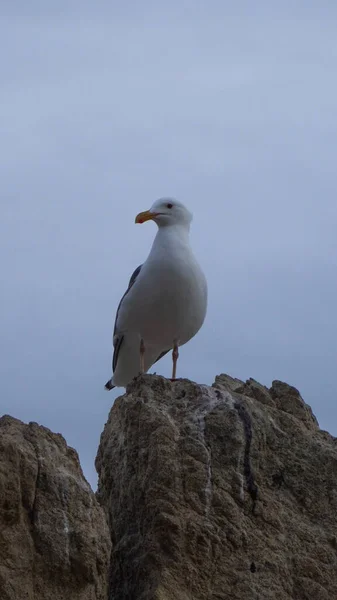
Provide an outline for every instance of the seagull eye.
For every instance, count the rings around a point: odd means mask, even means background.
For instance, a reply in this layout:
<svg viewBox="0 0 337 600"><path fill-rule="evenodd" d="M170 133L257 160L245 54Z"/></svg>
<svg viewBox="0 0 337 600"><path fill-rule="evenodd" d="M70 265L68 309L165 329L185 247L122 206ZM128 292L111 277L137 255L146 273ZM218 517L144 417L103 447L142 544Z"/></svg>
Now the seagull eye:
<svg viewBox="0 0 337 600"><path fill-rule="evenodd" d="M173 204L172 203L168 203L166 206L168 207L166 208L172 209L173 208Z"/></svg>

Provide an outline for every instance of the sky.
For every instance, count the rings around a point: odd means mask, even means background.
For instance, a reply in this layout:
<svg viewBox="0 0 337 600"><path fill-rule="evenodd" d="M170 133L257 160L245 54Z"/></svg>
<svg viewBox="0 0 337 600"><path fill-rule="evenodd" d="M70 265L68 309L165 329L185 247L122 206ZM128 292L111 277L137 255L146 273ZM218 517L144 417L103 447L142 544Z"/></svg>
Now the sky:
<svg viewBox="0 0 337 600"><path fill-rule="evenodd" d="M105 392L104 383L111 377L112 331L117 305L136 266L145 260L155 234L156 224L134 225L135 215L163 196L172 196L185 203L194 215L190 241L209 281L208 315L200 333L180 351L177 375L210 385L221 371L244 380L252 377L267 386L276 378L295 386L312 408L322 428L337 436L337 211L336 188L337 119L337 4L333 2L246 2L212 1L96 3L75 1L54 3L17 1L1 7L1 142L0 149L1 211L0 228L1 278L0 413L41 424L63 434L69 444L78 450L85 475L95 488L97 479L94 464L99 439L113 401L124 389ZM154 367L157 373L170 377L171 359L169 355Z"/></svg>

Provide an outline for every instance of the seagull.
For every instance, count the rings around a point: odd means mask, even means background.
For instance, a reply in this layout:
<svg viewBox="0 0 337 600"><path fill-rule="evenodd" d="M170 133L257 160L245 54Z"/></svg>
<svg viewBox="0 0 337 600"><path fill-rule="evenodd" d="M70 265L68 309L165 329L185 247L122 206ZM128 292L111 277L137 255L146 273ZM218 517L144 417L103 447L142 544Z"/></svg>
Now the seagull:
<svg viewBox="0 0 337 600"><path fill-rule="evenodd" d="M145 373L168 352L172 351L172 380L176 379L177 360L179 355L178 348L193 338L202 326L206 315L207 305L207 284L206 279L191 249L189 235L192 214L181 202L168 198L163 198L156 201L149 210L139 213L134 222L139 224L152 220L159 227L147 260L134 271L130 279L128 287L119 304L114 325L113 340L112 378L104 385L108 391L116 387L126 387L131 380L141 373Z"/></svg>

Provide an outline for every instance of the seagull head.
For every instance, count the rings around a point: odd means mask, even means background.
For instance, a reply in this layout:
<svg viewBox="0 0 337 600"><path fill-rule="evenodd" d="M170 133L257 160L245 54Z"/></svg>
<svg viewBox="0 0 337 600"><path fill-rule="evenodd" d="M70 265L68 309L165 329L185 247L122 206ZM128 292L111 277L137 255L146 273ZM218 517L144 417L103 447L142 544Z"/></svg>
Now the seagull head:
<svg viewBox="0 0 337 600"><path fill-rule="evenodd" d="M146 221L153 220L160 227L176 225L180 225L188 229L192 220L192 213L180 202L171 198L161 198L155 202L149 210L140 213L136 216L135 223L143 223Z"/></svg>

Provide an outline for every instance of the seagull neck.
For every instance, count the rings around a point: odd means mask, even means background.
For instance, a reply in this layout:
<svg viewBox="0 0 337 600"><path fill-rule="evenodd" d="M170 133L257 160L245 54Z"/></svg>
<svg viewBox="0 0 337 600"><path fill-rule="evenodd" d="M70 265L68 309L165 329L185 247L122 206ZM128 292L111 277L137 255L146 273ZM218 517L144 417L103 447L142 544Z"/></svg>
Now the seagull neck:
<svg viewBox="0 0 337 600"><path fill-rule="evenodd" d="M186 225L176 225L165 226L159 228L153 243L152 251L162 247L168 248L172 246L189 246L189 227L186 227Z"/></svg>

